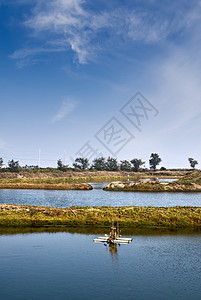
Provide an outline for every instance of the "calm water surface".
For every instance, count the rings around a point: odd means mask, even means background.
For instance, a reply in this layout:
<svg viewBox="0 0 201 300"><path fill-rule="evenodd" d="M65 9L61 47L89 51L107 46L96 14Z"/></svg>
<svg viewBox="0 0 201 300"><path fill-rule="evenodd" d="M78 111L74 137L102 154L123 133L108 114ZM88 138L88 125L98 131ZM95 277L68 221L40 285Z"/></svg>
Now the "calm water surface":
<svg viewBox="0 0 201 300"><path fill-rule="evenodd" d="M37 205L57 207L84 206L157 206L165 207L178 206L201 206L201 193L158 193L126 192L113 192L103 191L102 187L106 184L102 184L93 184L94 189L89 191L81 191L51 190L24 190L0 189L0 203L24 204L31 205Z"/></svg>
<svg viewBox="0 0 201 300"><path fill-rule="evenodd" d="M200 267L201 263L201 240L199 234L185 234L175 235L171 234L161 235L134 235L132 244L118 246L116 250L102 244L93 243L94 234L74 234L61 232L59 233L41 233L6 235L0 235L0 299L4 300L43 299L146 299L196 300L201 299L200 285L201 275Z"/></svg>

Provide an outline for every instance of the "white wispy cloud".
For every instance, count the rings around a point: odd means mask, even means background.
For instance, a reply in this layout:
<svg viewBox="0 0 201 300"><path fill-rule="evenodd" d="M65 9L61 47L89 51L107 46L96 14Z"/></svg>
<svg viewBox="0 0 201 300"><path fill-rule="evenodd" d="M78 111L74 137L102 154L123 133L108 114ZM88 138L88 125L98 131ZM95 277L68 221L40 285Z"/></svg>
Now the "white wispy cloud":
<svg viewBox="0 0 201 300"><path fill-rule="evenodd" d="M85 27L87 26L88 22L89 14L83 10L82 5L85 2L82 0L53 0L48 2L44 1L40 1L35 8L34 12L32 17L25 21L24 25L34 30L35 34L39 34L44 31L53 33L58 37L60 37L60 42L63 41L63 45L72 49L75 53L78 60L80 64L85 64L89 56L90 51L88 46L89 42L89 32L86 33ZM49 41L49 45L54 44L54 40Z"/></svg>
<svg viewBox="0 0 201 300"><path fill-rule="evenodd" d="M103 9L97 12L87 9L85 0L51 0L47 1L43 0L37 1L31 14L24 23L24 26L33 30L35 39L40 35L40 42L45 43L46 47L42 46L34 49L25 49L17 50L11 57L14 59L19 60L48 52L45 48L49 45L49 48L54 47L54 40L60 40L60 43L66 46L66 51L70 49L74 52L79 63L84 64L90 61L95 53L109 48L108 43L114 47L120 41L124 46L128 43L133 43L137 42L146 43L156 43L162 40L168 39L172 34L180 33L181 34L192 27L201 24L200 16L201 12L201 6L199 1L192 1L191 6L186 7L179 5L173 3L170 7L162 6L161 2L154 1L152 6L144 7L140 8L134 5L130 8L122 5L117 1L117 8L107 9ZM155 10L156 6L160 8Z"/></svg>
<svg viewBox="0 0 201 300"><path fill-rule="evenodd" d="M192 42L192 45L185 49L177 48L174 47L169 49L169 56L157 63L159 64L151 65L153 80L154 91L152 97L153 98L157 99L160 112L160 116L158 117L160 124L160 131L168 137L168 133L176 141L179 137L175 138L175 135L179 132L188 132L197 139L195 129L201 126L198 115L199 117L201 114L201 88L200 83L201 71L201 57L200 53L196 53L195 42Z"/></svg>
<svg viewBox="0 0 201 300"><path fill-rule="evenodd" d="M36 56L42 53L53 52L60 52L65 50L65 48L61 48L53 49L54 48L48 49L47 47L47 49L40 47L36 47L38 48L25 48L17 50L11 55L10 56L11 58L18 59L26 58L30 56Z"/></svg>
<svg viewBox="0 0 201 300"><path fill-rule="evenodd" d="M10 58L15 59L17 60L17 64L18 68L22 68L22 67L34 64L39 61L40 61L39 57L44 54L47 53L51 53L62 52L66 51L66 47L59 45L57 47L53 47L49 48L46 46L46 48L38 47L34 48L24 48L17 50L11 55L10 54Z"/></svg>
<svg viewBox="0 0 201 300"><path fill-rule="evenodd" d="M55 122L61 121L63 119L68 115L77 107L78 103L78 102L71 99L66 99L62 102L61 106L58 111L56 115L52 118L52 122L54 123Z"/></svg>

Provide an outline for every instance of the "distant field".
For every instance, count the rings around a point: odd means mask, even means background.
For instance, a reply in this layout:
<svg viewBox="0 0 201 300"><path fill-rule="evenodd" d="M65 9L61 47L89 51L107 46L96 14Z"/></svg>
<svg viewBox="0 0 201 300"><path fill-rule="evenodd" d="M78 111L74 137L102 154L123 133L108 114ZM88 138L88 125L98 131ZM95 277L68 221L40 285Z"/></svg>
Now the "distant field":
<svg viewBox="0 0 201 300"><path fill-rule="evenodd" d="M69 182L74 182L75 178L79 180L107 180L108 178L116 180L120 178L124 179L131 178L149 178L154 177L165 178L176 177L174 176L180 177L184 175L189 172L185 170L181 171L149 171L143 172L145 171L137 172L115 171L78 171L56 172L49 172L31 171L27 172L27 171L20 172L18 173L4 172L0 169L0 179L17 179L24 178L22 179L41 178L68 178Z"/></svg>
<svg viewBox="0 0 201 300"><path fill-rule="evenodd" d="M18 189L23 188L44 189L42 188L59 189L66 189L71 187L67 184L75 184L95 182L125 181L129 180L134 181L138 180L142 178L175 178L175 176L180 179L181 175L181 171L172 173L162 171L154 172L127 172L119 171L115 172L103 171L90 171L76 172L71 171L67 172L57 172L55 173L51 172L47 173L33 172L22 172L18 173L0 172L0 188L16 188ZM187 174L184 171L183 174Z"/></svg>

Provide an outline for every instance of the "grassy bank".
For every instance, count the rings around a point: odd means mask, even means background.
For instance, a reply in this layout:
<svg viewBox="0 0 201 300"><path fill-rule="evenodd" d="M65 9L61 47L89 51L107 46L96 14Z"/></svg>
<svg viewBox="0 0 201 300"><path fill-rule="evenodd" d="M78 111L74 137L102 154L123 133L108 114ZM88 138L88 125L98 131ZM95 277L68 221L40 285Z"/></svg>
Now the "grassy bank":
<svg viewBox="0 0 201 300"><path fill-rule="evenodd" d="M201 185L201 171L199 170L196 170L189 172L186 174L181 178L177 181L178 184L191 185L192 183L197 185Z"/></svg>
<svg viewBox="0 0 201 300"><path fill-rule="evenodd" d="M31 227L54 226L83 227L106 227L110 226L112 220L119 221L120 227L152 227L181 228L190 228L201 229L201 207L169 207L165 208L159 207L83 207L61 208L42 207L34 206L17 205L7 204L0 204L0 226L5 227Z"/></svg>
<svg viewBox="0 0 201 300"><path fill-rule="evenodd" d="M14 182L9 182L11 181L10 179L8 183L8 180L7 182L5 181L4 183L0 182L0 189L39 189L58 190L89 190L93 189L92 186L86 183L71 183L63 182L49 183L44 181L44 182L37 183L29 182L17 181L17 180Z"/></svg>

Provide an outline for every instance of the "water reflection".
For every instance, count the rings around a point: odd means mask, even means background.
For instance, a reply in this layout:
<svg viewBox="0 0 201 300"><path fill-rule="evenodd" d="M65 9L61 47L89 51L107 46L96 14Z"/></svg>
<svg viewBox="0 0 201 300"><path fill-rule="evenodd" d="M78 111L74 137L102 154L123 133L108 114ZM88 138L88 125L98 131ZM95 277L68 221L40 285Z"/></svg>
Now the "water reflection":
<svg viewBox="0 0 201 300"><path fill-rule="evenodd" d="M0 227L0 235L26 234L33 233L55 233L64 232L73 234L96 235L101 235L106 233L104 232L109 232L110 228L111 227L74 227L56 226L54 227L48 226L44 227L37 228L25 227ZM145 235L156 235L154 236L161 235L174 235L189 234L201 233L201 230L197 229L189 228L184 229L180 228L176 229L160 228L143 228L137 227L139 228L121 228L121 234L126 236L126 235L130 236Z"/></svg>
<svg viewBox="0 0 201 300"><path fill-rule="evenodd" d="M0 274L1 290L1 299L31 299L46 299L134 299L175 300L179 299L186 300L195 300L200 299L200 234L178 234L178 232L154 231L150 234L146 234L146 230L138 229L131 229L132 236L134 236L134 242L126 245L107 247L102 244L93 243L93 239L107 228L99 229L60 228L61 232L56 228L44 228L44 233L34 229L35 233L30 229L20 234L13 234L21 232L12 232L0 236L0 260L1 270ZM129 228L123 234L128 235Z"/></svg>
<svg viewBox="0 0 201 300"><path fill-rule="evenodd" d="M115 244L112 245L111 243L109 246L108 244L109 251L111 255L112 261L113 264L118 261L118 249L119 245Z"/></svg>

